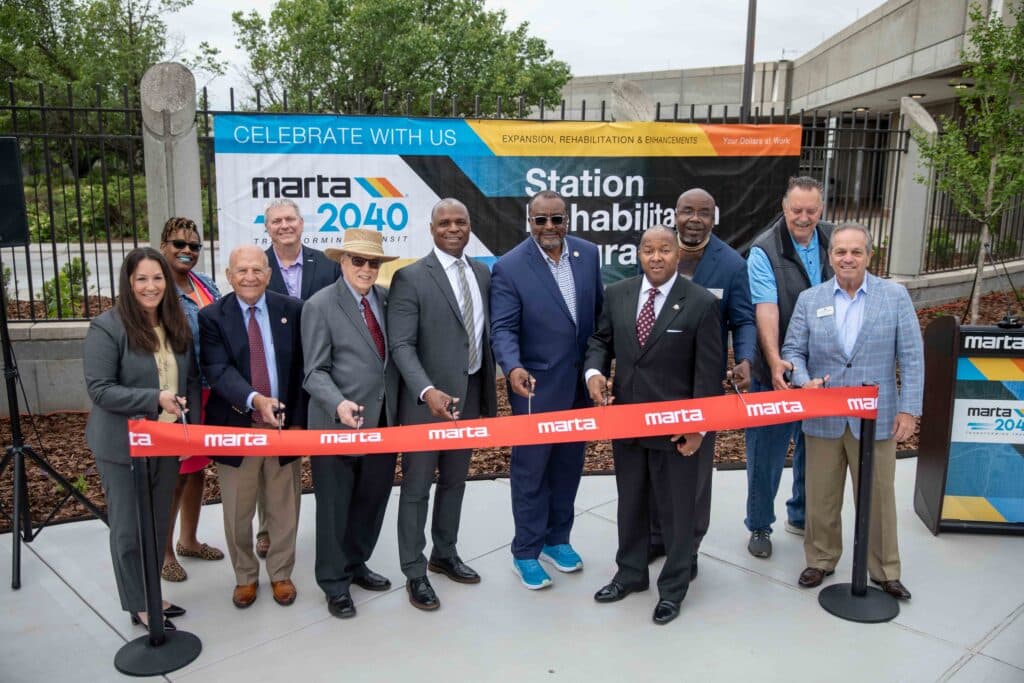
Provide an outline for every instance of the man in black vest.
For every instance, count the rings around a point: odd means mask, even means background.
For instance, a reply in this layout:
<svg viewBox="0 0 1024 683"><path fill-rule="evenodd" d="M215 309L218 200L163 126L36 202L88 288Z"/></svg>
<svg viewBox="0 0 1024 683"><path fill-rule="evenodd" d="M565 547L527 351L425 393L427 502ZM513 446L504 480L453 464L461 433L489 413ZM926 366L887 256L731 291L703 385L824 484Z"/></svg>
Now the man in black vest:
<svg viewBox="0 0 1024 683"><path fill-rule="evenodd" d="M791 366L781 358L780 351L798 295L804 290L833 276L827 256L828 243L832 225L820 221L823 208L822 187L816 179L801 176L790 179L782 204L783 214L754 240L748 256L748 274L757 327L758 352L755 356L751 391L769 391L790 388L784 376ZM786 530L802 535L804 524L804 441L800 420L791 423L746 429L746 448L748 490L745 525L751 533L747 551L756 557L767 558L772 554L771 533L775 519L774 504L790 441L794 441L793 464L793 496L787 503Z"/></svg>

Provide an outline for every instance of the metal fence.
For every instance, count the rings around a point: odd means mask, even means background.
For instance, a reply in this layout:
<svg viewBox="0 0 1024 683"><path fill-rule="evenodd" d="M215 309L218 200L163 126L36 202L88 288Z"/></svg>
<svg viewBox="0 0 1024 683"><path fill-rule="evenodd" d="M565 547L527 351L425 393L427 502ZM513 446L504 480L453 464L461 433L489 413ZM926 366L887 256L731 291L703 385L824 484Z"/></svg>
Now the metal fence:
<svg viewBox="0 0 1024 683"><path fill-rule="evenodd" d="M70 85L63 94L41 86L31 98L8 84L7 101L0 104L0 134L18 138L22 153L31 237L29 246L1 250L9 300L19 302L8 307L11 318L36 321L90 318L110 305L117 288L117 272L125 254L137 245L149 243L140 112L126 87L114 101L98 89L89 102L76 99ZM853 112L765 112L754 110L751 123L799 125L803 128L801 172L821 180L826 189L826 217L833 221L857 221L866 224L874 235L876 256L875 273L887 274L887 249L892 237L897 176L907 137L894 115L870 115ZM474 96L471 107L466 102L429 100L425 111L415 110L411 98L387 95L373 107L384 115L507 118L510 108L517 118L567 120L564 101L552 108L543 102L530 110L521 98L513 104ZM200 271L217 273L215 175L212 132L215 115L242 110L231 91L227 110L210 109L206 89L200 93L197 117L206 248L201 256ZM739 117L725 109L720 116L690 108L656 106L656 120L701 123L736 123ZM611 120L604 101L588 109L584 101L578 120ZM310 98L284 100L278 111L311 113ZM265 111L259 91L245 110ZM329 113L360 114L367 109L359 98L351 111Z"/></svg>

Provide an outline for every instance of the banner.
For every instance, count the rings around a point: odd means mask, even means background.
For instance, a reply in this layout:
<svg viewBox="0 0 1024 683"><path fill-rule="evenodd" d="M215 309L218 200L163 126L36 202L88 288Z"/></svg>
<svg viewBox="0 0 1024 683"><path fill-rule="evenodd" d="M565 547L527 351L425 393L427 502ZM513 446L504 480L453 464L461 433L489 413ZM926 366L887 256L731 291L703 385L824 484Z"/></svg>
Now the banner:
<svg viewBox="0 0 1024 683"><path fill-rule="evenodd" d="M214 119L219 235L222 257L242 243L270 246L263 225L263 210L272 199L289 198L297 202L305 222L304 244L319 249L340 245L346 228L370 228L383 233L386 251L408 261L426 254L433 244L428 228L430 210L439 199L451 196L467 204L474 233L466 253L490 263L527 236L526 203L540 190L557 190L566 200L570 234L593 242L600 247L606 283L636 274L639 237L644 228L661 223L674 225L674 206L680 192L697 186L708 190L717 200L716 233L740 250L779 212L787 178L799 170L801 127L797 125L706 125L660 122L620 123L303 115L221 114Z"/></svg>
<svg viewBox="0 0 1024 683"><path fill-rule="evenodd" d="M351 455L495 447L658 436L753 427L827 416L847 416L875 419L877 411L877 386L806 390L790 390L686 400L620 405L485 419L452 421L376 429L300 430L248 429L161 423L148 420L130 420L128 430L132 457L200 455L209 456Z"/></svg>

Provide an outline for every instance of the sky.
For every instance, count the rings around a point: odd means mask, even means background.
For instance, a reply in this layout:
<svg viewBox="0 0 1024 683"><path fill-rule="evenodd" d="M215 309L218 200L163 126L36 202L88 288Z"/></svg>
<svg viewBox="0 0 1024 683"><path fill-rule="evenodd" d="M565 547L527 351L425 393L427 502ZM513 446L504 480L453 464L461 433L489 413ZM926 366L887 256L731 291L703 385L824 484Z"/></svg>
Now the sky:
<svg viewBox="0 0 1024 683"><path fill-rule="evenodd" d="M523 0L485 0L489 10L505 10L509 28L528 21L532 35L544 38L556 57L568 63L574 76L742 64L744 60L747 0L718 0L714 3L694 0ZM758 5L754 61L793 60L882 4L884 0L763 0ZM209 83L200 76L197 86L208 85L212 101L225 103L229 87L245 88L244 72L247 61L244 51L237 48L231 16L232 10L247 6L268 17L275 0L249 0L245 3L220 0L196 0L192 6L166 18L172 43L187 53L204 40L221 49L222 55L229 63L228 74Z"/></svg>

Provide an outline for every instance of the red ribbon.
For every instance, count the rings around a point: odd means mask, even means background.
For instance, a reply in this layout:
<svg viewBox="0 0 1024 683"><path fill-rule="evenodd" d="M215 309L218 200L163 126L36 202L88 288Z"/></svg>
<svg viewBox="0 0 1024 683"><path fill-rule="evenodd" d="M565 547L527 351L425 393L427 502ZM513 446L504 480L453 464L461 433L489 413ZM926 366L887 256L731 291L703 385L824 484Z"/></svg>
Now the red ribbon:
<svg viewBox="0 0 1024 683"><path fill-rule="evenodd" d="M877 411L877 387L851 387L808 390L788 390L698 399L622 405L483 419L450 421L378 429L286 430L250 429L210 426L170 424L147 420L128 420L132 457L173 456L231 456L354 455L494 447L659 436L754 427L821 417L844 416L875 419Z"/></svg>

